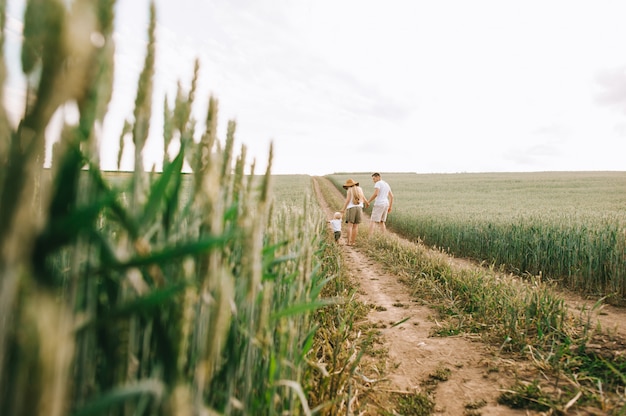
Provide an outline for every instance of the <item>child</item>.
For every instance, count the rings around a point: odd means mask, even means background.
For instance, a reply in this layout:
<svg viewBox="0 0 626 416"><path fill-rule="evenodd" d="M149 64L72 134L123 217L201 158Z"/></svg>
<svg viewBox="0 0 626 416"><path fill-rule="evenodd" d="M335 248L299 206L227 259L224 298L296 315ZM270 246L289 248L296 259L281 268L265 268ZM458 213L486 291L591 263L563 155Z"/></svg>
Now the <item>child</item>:
<svg viewBox="0 0 626 416"><path fill-rule="evenodd" d="M334 233L334 237L336 242L340 240L341 234L342 220L342 216L340 212L336 212L334 213L334 217L333 219L329 221L331 225L332 229Z"/></svg>

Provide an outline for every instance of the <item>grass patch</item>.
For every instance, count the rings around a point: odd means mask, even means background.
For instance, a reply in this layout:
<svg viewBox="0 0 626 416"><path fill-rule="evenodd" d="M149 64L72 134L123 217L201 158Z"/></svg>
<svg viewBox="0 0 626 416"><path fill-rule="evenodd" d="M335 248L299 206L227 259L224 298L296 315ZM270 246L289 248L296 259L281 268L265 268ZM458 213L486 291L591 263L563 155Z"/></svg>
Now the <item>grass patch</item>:
<svg viewBox="0 0 626 416"><path fill-rule="evenodd" d="M487 402L484 400L480 399L466 404L464 407L469 410L476 410L481 408L487 405Z"/></svg>
<svg viewBox="0 0 626 416"><path fill-rule="evenodd" d="M397 405L397 413L393 413L409 416L427 416L433 413L435 404L431 397L427 394L423 393L415 393L413 394L396 394L395 398Z"/></svg>
<svg viewBox="0 0 626 416"><path fill-rule="evenodd" d="M505 405L514 409L524 409L540 411L547 411L554 407L549 395L543 392L539 382L535 381L528 383L519 383L512 387L509 391L505 392L498 397L498 403Z"/></svg>
<svg viewBox="0 0 626 416"><path fill-rule="evenodd" d="M446 367L439 366L434 372L430 373L426 379L420 384L425 387L429 391L433 391L437 387L439 383L443 382L448 381L452 373L450 369Z"/></svg>

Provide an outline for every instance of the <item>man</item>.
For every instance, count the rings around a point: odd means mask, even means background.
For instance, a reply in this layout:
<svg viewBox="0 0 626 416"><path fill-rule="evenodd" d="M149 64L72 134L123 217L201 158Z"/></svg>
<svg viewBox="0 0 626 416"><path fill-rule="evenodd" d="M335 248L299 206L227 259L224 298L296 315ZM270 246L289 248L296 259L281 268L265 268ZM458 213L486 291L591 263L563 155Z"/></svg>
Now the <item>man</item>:
<svg viewBox="0 0 626 416"><path fill-rule="evenodd" d="M381 179L380 173L375 173L371 175L374 182L375 189L373 195L368 200L368 204L374 201L371 215L370 230L369 228L370 233L374 230L375 223L381 231L386 231L386 224L387 214L391 212L393 201L393 194L388 183Z"/></svg>

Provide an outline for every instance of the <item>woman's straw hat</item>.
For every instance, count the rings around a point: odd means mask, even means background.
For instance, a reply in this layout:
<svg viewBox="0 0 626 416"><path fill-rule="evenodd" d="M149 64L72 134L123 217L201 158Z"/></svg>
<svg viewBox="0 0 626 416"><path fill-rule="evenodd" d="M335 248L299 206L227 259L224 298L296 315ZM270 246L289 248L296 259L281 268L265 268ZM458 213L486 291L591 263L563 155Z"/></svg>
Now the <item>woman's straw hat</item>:
<svg viewBox="0 0 626 416"><path fill-rule="evenodd" d="M353 179L348 179L344 185L343 186L344 189L347 189L353 186L359 186L359 184L358 182L354 182Z"/></svg>

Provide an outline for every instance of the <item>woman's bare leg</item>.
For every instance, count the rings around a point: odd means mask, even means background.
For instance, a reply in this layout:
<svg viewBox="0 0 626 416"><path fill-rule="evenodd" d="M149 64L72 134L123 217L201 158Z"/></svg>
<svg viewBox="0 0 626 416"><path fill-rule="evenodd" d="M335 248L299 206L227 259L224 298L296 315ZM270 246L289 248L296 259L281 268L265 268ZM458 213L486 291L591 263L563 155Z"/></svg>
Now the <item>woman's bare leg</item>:
<svg viewBox="0 0 626 416"><path fill-rule="evenodd" d="M358 231L358 224L352 224L352 229L350 233L350 237L351 237L350 241L350 245L354 245Z"/></svg>

